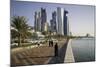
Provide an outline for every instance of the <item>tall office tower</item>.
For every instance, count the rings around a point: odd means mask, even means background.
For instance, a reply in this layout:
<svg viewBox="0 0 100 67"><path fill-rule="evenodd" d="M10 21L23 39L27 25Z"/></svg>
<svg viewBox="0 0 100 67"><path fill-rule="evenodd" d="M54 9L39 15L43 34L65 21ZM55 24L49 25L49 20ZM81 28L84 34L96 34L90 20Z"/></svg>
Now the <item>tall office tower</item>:
<svg viewBox="0 0 100 67"><path fill-rule="evenodd" d="M35 12L34 19L34 28L36 32L37 30L37 12Z"/></svg>
<svg viewBox="0 0 100 67"><path fill-rule="evenodd" d="M55 10L52 14L52 19L50 20L51 24L51 31L53 32L57 32L57 28L56 24L57 26L56 21L56 12Z"/></svg>
<svg viewBox="0 0 100 67"><path fill-rule="evenodd" d="M63 15L64 11L63 8L57 7L57 34L62 35L64 35L63 30Z"/></svg>
<svg viewBox="0 0 100 67"><path fill-rule="evenodd" d="M41 31L44 31L44 27L46 22L47 22L47 17L46 10L42 8L41 9Z"/></svg>
<svg viewBox="0 0 100 67"><path fill-rule="evenodd" d="M41 17L40 12L38 12L37 21L37 31L41 31Z"/></svg>
<svg viewBox="0 0 100 67"><path fill-rule="evenodd" d="M40 12L35 12L35 17L34 15L35 20L34 21L34 25L35 31L41 31L41 17Z"/></svg>
<svg viewBox="0 0 100 67"><path fill-rule="evenodd" d="M67 17L68 11L64 10L64 14L63 27L64 35L68 35L67 36L69 35L69 27L68 16Z"/></svg>
<svg viewBox="0 0 100 67"><path fill-rule="evenodd" d="M53 31L53 20L51 18L50 23L50 31L54 32Z"/></svg>
<svg viewBox="0 0 100 67"><path fill-rule="evenodd" d="M46 31L47 33L48 29L49 26L47 22L44 24L44 31Z"/></svg>

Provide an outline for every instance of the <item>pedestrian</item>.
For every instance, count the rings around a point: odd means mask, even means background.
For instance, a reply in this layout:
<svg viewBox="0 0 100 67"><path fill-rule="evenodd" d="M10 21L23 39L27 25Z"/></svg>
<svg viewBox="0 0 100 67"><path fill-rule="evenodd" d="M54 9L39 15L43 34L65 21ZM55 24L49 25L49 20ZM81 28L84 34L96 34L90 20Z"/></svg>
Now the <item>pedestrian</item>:
<svg viewBox="0 0 100 67"><path fill-rule="evenodd" d="M56 42L54 49L55 47L55 56L58 56L58 44Z"/></svg>
<svg viewBox="0 0 100 67"><path fill-rule="evenodd" d="M38 48L40 45L40 43L38 43Z"/></svg>
<svg viewBox="0 0 100 67"><path fill-rule="evenodd" d="M53 39L51 42L51 46L53 47Z"/></svg>

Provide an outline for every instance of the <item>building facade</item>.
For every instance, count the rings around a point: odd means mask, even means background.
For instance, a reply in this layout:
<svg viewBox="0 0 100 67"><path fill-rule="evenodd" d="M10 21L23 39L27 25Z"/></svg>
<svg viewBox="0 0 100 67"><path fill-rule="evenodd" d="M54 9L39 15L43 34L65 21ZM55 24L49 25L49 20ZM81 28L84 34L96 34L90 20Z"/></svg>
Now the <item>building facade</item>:
<svg viewBox="0 0 100 67"><path fill-rule="evenodd" d="M41 31L41 16L40 12L38 12L37 23L37 31Z"/></svg>
<svg viewBox="0 0 100 67"><path fill-rule="evenodd" d="M64 16L63 23L63 27L64 35L67 35L68 37L69 33L69 27L68 16L67 17L68 11L64 10Z"/></svg>
<svg viewBox="0 0 100 67"><path fill-rule="evenodd" d="M37 12L35 12L34 19L34 28L36 32L37 30Z"/></svg>
<svg viewBox="0 0 100 67"><path fill-rule="evenodd" d="M46 31L47 33L48 29L49 26L47 21L44 25L44 31Z"/></svg>
<svg viewBox="0 0 100 67"><path fill-rule="evenodd" d="M57 28L56 19L56 12L55 10L52 14L52 19L50 20L51 26L51 31L53 32L57 32Z"/></svg>
<svg viewBox="0 0 100 67"><path fill-rule="evenodd" d="M41 32L45 31L44 30L45 23L47 22L47 18L46 9L41 8Z"/></svg>
<svg viewBox="0 0 100 67"><path fill-rule="evenodd" d="M57 13L56 11L52 12L52 19L50 21L50 29L49 28L49 24L47 22L47 18L46 9L41 8L41 11L37 12L35 12L34 19L35 17L34 26L35 31L39 31L42 32L50 30L53 34L54 33L55 33L59 35L67 35L68 37L69 33L69 23L67 13L68 15L68 11L64 10L63 8L57 7Z"/></svg>
<svg viewBox="0 0 100 67"><path fill-rule="evenodd" d="M35 12L35 14L34 19L35 17L34 22L34 27L35 31L41 31L41 16L40 12Z"/></svg>
<svg viewBox="0 0 100 67"><path fill-rule="evenodd" d="M63 30L63 13L64 13L62 8L58 7L57 8L57 34L62 35L64 35Z"/></svg>

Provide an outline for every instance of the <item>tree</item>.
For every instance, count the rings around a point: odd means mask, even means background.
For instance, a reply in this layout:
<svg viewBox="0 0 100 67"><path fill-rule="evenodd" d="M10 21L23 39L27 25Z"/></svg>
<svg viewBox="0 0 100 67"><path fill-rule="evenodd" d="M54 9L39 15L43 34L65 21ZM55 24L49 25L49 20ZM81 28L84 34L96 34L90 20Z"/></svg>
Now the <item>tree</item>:
<svg viewBox="0 0 100 67"><path fill-rule="evenodd" d="M38 37L37 33L33 33L32 38L34 38L34 39Z"/></svg>
<svg viewBox="0 0 100 67"><path fill-rule="evenodd" d="M43 35L47 35L49 33L47 31L43 31L42 33Z"/></svg>
<svg viewBox="0 0 100 67"><path fill-rule="evenodd" d="M18 46L22 45L21 44L21 41L28 37L29 34L28 29L29 31L29 26L28 26L26 18L23 16L14 16L13 18L12 16L11 22L11 26L16 29L16 31L18 39ZM12 32L11 31L11 33L12 33ZM14 34L13 33L13 35L14 35Z"/></svg>
<svg viewBox="0 0 100 67"><path fill-rule="evenodd" d="M18 34L16 31L17 30L11 29L11 38L13 39L17 38Z"/></svg>

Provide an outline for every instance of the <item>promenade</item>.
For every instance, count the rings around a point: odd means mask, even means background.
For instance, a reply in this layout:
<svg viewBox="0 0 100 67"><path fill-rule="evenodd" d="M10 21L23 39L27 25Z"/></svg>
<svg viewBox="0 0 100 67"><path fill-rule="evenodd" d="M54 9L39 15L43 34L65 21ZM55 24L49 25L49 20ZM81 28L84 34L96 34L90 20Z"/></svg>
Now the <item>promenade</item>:
<svg viewBox="0 0 100 67"><path fill-rule="evenodd" d="M34 47L30 46L32 47L22 48L24 49L21 48L18 50L19 49L11 50L11 66L20 66L27 65L25 66L30 65L34 65L49 64L64 63L75 62L72 50L70 43L71 42L70 39L68 44L68 41L64 40L61 41L58 42L58 48L59 46L58 51L58 55L56 58L54 55L54 47L50 47L47 45L43 45L42 47L42 45L38 47L36 47L38 46Z"/></svg>
<svg viewBox="0 0 100 67"><path fill-rule="evenodd" d="M75 62L74 56L73 53L71 44L71 40L70 39L67 47L65 56L64 63L71 63Z"/></svg>

